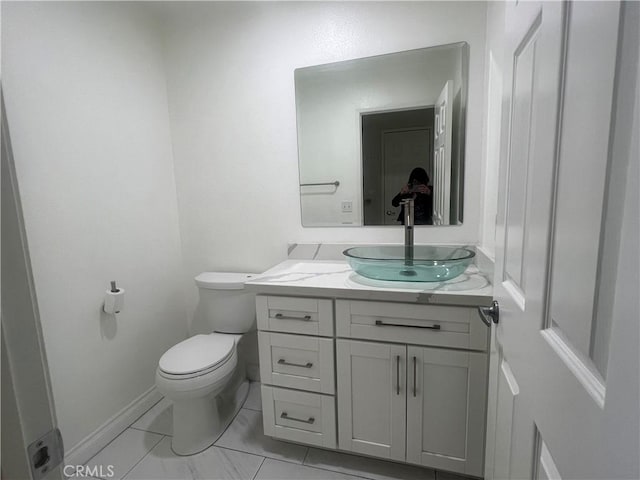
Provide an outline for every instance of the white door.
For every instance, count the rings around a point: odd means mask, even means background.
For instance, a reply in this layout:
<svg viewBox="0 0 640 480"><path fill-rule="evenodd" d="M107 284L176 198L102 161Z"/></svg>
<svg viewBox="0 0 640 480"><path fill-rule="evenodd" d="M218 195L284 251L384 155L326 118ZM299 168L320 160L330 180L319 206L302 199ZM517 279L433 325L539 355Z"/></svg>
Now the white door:
<svg viewBox="0 0 640 480"><path fill-rule="evenodd" d="M62 465L63 447L56 420L48 367L41 330L30 263L28 245L22 217L22 211L3 100L1 100L1 170L2 242L1 249L2 277L1 362L2 389L2 478L45 478L52 480L64 478Z"/></svg>
<svg viewBox="0 0 640 480"><path fill-rule="evenodd" d="M407 387L407 462L479 477L483 476L483 448L485 429L486 388L487 370L487 354L449 349L408 346Z"/></svg>
<svg viewBox="0 0 640 480"><path fill-rule="evenodd" d="M625 23L635 34L635 59L628 60L632 68L615 88L632 94L616 102L614 91L620 15L619 3L599 2L555 3L509 2L506 14L507 39L499 204L494 286L500 312L496 335L497 380L489 390L490 413L493 405L495 421L488 424L485 478L540 478L593 479L638 478L638 275L637 157L629 154L629 146L638 141L637 97L634 92L637 75L637 6L628 7L632 18ZM636 123L620 121L621 112L628 111L636 98ZM635 176L627 176L629 157L635 164Z"/></svg>
<svg viewBox="0 0 640 480"><path fill-rule="evenodd" d="M451 140L452 128L451 81L447 81L444 86L439 96L435 106L434 153L434 166L432 182L433 186L434 211L433 218L434 225L448 225L450 221L451 164Z"/></svg>
<svg viewBox="0 0 640 480"><path fill-rule="evenodd" d="M337 368L338 427L339 449L386 458L405 461L406 409L406 346L400 345L345 340L337 339L336 344Z"/></svg>
<svg viewBox="0 0 640 480"><path fill-rule="evenodd" d="M382 161L384 189L383 216L385 225L398 225L397 219L401 209L392 205L392 200L399 192L402 186L406 185L411 171L417 167L421 167L429 171L431 143L429 129L412 129L408 130L386 131L382 134L383 153Z"/></svg>

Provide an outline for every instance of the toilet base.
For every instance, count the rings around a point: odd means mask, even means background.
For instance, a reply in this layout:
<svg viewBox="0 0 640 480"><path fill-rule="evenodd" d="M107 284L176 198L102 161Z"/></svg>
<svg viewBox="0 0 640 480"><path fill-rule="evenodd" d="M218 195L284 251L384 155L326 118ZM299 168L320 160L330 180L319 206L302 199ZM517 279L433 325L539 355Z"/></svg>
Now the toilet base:
<svg viewBox="0 0 640 480"><path fill-rule="evenodd" d="M244 374L244 369L238 367L229 382L222 391L199 398L179 400L173 402L173 433L171 446L174 453L181 456L186 456L198 453L208 448L220 437L242 406L248 395L249 389L249 383Z"/></svg>

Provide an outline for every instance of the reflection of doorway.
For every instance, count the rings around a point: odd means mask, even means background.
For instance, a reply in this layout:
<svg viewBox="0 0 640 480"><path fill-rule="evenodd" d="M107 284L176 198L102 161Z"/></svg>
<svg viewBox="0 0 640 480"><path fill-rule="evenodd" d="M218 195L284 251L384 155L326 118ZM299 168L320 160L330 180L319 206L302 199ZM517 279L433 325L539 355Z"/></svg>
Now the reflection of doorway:
<svg viewBox="0 0 640 480"><path fill-rule="evenodd" d="M400 210L392 207L391 200L406 182L412 169L419 165L425 168L432 179L434 108L430 106L416 109L361 114L362 137L363 193L363 225L398 225L396 220ZM399 165L395 165L391 158L395 158ZM386 178L385 172L389 174L391 178Z"/></svg>
<svg viewBox="0 0 640 480"><path fill-rule="evenodd" d="M398 225L397 219L400 212L400 207L393 207L392 200L399 192L400 188L407 183L410 172L417 167L422 167L429 173L431 169L431 154L433 150L431 142L432 133L430 128L404 130L386 131L382 133L382 161L383 183L383 196L384 200L382 208L384 217L383 224L388 225Z"/></svg>

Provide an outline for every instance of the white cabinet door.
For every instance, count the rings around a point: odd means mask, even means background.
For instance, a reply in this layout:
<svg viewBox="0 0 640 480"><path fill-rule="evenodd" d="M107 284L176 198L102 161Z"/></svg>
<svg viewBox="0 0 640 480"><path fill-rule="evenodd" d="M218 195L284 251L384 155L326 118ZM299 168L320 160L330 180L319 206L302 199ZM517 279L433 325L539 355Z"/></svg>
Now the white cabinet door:
<svg viewBox="0 0 640 480"><path fill-rule="evenodd" d="M483 450L486 397L487 357L482 353L409 346L407 357L407 461L418 464L480 477L483 473Z"/></svg>
<svg viewBox="0 0 640 480"><path fill-rule="evenodd" d="M338 339L336 343L338 376L338 405L339 449L385 458L405 461L406 422L406 346L346 340Z"/></svg>

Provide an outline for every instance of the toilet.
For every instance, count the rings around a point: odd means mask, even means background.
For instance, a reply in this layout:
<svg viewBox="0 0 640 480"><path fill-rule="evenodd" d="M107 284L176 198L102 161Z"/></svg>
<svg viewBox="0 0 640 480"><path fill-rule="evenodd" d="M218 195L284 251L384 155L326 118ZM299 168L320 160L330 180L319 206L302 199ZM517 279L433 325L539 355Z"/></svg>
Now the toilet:
<svg viewBox="0 0 640 480"><path fill-rule="evenodd" d="M173 402L173 425L172 450L179 455L191 455L206 449L218 439L242 405L248 393L248 385L243 361L238 358L237 347L244 334L255 328L255 294L245 291L245 283L257 274L218 272L205 272L194 278L200 293L200 308L206 318L212 333L195 335L172 347L160 357L156 373L156 386L159 392Z"/></svg>

